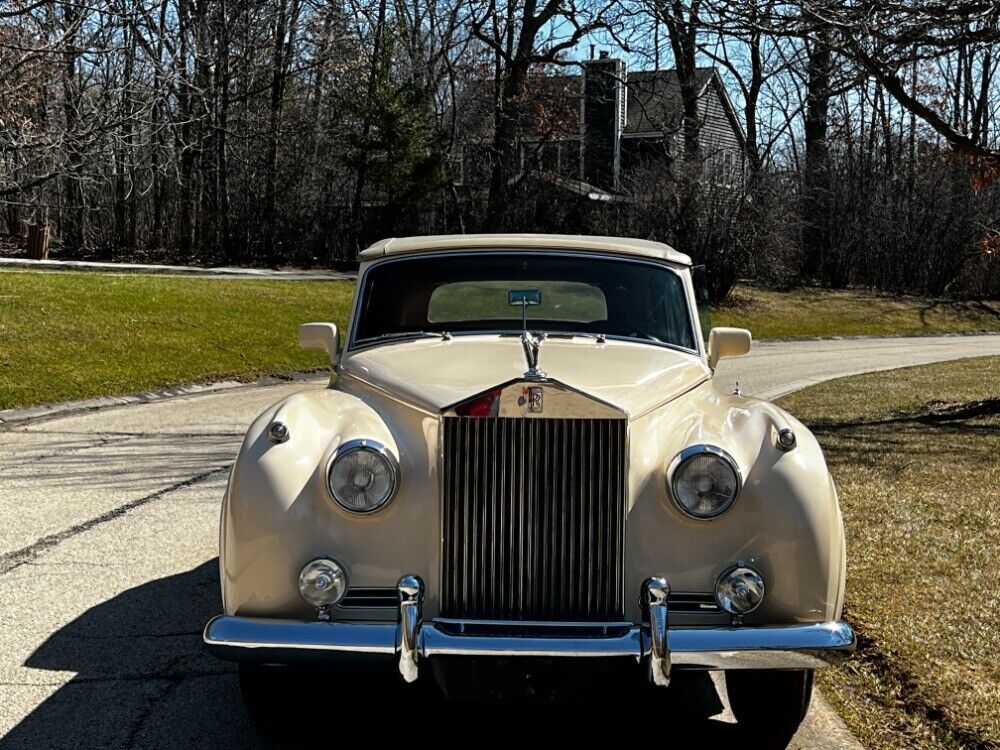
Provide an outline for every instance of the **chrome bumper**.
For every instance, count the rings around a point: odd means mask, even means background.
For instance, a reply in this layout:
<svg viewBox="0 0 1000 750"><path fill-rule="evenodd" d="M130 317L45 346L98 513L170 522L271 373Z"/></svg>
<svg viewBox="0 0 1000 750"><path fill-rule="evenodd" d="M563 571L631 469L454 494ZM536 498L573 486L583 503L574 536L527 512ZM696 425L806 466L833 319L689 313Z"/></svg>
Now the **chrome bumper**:
<svg viewBox="0 0 1000 750"><path fill-rule="evenodd" d="M593 637L488 636L455 634L443 623L421 622L423 587L418 578L407 576L400 580L400 623L360 623L285 620L229 616L216 616L206 626L203 639L210 653L225 660L281 663L324 660L347 654L378 656L398 659L400 672L409 683L417 678L420 660L436 656L535 657L628 657L647 662L651 680L657 685L668 685L671 668L702 670L760 669L813 669L844 658L856 648L852 627L842 621L798 625L670 628L666 600L667 586L661 579L649 579L643 590L650 614L648 623L621 627L615 634Z"/></svg>

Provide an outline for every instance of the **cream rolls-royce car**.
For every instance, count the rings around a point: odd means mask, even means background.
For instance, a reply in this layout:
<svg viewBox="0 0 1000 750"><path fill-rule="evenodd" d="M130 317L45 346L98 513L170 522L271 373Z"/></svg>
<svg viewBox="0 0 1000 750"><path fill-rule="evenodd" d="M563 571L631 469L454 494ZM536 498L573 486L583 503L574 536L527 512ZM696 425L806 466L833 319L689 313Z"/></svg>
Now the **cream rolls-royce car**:
<svg viewBox="0 0 1000 750"><path fill-rule="evenodd" d="M537 235L464 235L383 240L362 252L353 310L343 340L332 323L306 323L298 331L302 346L327 350L335 371L328 387L299 392L270 407L250 427L232 471L221 512L220 569L224 613L208 622L203 638L213 655L239 662L244 696L254 711L267 711L275 670L321 665L335 674L347 662L402 681L437 681L449 696L482 690L502 697L539 665L574 665L575 681L598 680L606 663L626 664L627 678L654 694L685 670L721 670L737 724L748 733L793 732L808 707L814 669L852 652L856 637L841 617L845 580L845 541L836 491L815 438L797 419L770 403L715 388L712 375L719 359L748 352L752 336L743 329L715 328L703 340L690 258L661 243L604 237Z"/></svg>

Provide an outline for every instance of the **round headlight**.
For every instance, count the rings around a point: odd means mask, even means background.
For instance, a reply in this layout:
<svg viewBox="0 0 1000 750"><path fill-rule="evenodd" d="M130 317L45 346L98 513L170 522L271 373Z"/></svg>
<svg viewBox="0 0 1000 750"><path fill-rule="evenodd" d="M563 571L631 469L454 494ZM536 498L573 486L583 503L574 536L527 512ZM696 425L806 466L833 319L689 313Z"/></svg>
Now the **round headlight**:
<svg viewBox="0 0 1000 750"><path fill-rule="evenodd" d="M738 495L741 484L741 478L735 462L729 454L716 446L698 445L685 449L674 460L668 473L671 494L676 505L684 513L696 519L709 519L721 515L732 505Z"/></svg>
<svg viewBox="0 0 1000 750"><path fill-rule="evenodd" d="M749 567L740 565L730 569L720 576L716 588L716 599L720 607L730 614L741 615L751 612L757 608L763 600L765 591L763 579L758 572Z"/></svg>
<svg viewBox="0 0 1000 750"><path fill-rule="evenodd" d="M298 585L300 594L307 603L318 608L330 607L337 603L344 595L348 586L348 581L346 572L340 564L329 558L318 558L306 564L300 572Z"/></svg>
<svg viewBox="0 0 1000 750"><path fill-rule="evenodd" d="M328 485L333 498L346 510L358 513L370 513L380 508L392 498L398 482L398 463L385 446L370 440L355 440L343 444L336 452L331 462L328 474Z"/></svg>

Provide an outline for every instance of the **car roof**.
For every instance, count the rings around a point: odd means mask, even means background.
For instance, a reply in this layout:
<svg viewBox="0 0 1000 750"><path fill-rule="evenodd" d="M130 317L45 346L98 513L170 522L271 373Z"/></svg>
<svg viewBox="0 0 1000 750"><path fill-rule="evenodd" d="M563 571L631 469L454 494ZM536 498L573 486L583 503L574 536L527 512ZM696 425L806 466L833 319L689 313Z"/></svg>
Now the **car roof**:
<svg viewBox="0 0 1000 750"><path fill-rule="evenodd" d="M362 261L370 261L386 256L403 254L463 250L531 249L594 252L603 252L659 259L682 265L691 265L690 257L665 244L646 240L600 236L544 234L526 234L488 234L434 235L384 239L363 250L359 256Z"/></svg>

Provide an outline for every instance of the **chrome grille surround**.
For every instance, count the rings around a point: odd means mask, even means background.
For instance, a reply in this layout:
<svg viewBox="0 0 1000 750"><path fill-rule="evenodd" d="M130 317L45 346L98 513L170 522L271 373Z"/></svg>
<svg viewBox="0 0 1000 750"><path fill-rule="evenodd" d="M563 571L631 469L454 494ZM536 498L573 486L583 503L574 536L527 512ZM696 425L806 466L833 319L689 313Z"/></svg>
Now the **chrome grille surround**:
<svg viewBox="0 0 1000 750"><path fill-rule="evenodd" d="M465 620L557 622L616 622L624 619L624 537L627 476L627 419L599 418L443 417L441 617Z"/></svg>

